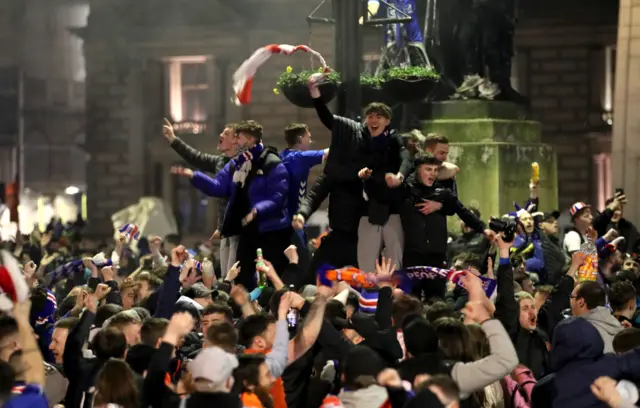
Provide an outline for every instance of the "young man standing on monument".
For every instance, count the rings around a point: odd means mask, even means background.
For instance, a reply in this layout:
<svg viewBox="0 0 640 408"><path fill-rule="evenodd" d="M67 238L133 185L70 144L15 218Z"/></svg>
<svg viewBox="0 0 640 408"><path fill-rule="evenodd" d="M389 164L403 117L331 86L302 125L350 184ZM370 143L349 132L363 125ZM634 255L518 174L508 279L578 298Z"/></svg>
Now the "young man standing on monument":
<svg viewBox="0 0 640 408"><path fill-rule="evenodd" d="M404 146L403 138L388 127L391 120L391 110L387 105L380 103L369 104L364 110L365 118L364 123L332 114L322 101L320 91L316 83L310 81L308 86L321 122L332 131L330 153L325 168L327 175L336 180L362 180L360 189L367 206L365 216L361 217L358 229L358 260L359 268L368 272L375 271L375 264L384 243L387 256L399 267L402 261L403 241L404 236L397 208L403 197L399 189L406 176L410 173L412 165L409 153Z"/></svg>
<svg viewBox="0 0 640 408"><path fill-rule="evenodd" d="M275 149L262 145L263 127L256 122L251 120L240 123L236 129L239 149L243 152L236 158L232 160L213 178L199 172L177 166L172 167L172 173L188 177L194 186L208 196L229 198L221 230L223 236L239 235L237 255L241 271L236 281L250 290L256 286L255 262L257 249L262 248L264 258L272 262L275 270L282 272L289 263L283 251L290 245L291 232L290 217L288 212L289 176Z"/></svg>

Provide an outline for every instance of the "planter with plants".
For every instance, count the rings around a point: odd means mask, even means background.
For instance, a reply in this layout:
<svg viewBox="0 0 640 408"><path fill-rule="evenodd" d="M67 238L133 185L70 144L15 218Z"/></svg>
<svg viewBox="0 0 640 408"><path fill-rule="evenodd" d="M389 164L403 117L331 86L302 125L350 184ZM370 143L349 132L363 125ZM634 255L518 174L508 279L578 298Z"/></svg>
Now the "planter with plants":
<svg viewBox="0 0 640 408"><path fill-rule="evenodd" d="M379 76L366 73L362 73L360 77L361 95L361 100L363 106L367 105L373 102L384 102L385 98L384 92L382 88L383 78Z"/></svg>
<svg viewBox="0 0 640 408"><path fill-rule="evenodd" d="M411 102L420 101L426 99L433 90L440 78L439 74L432 68L415 66L409 67L393 67L383 73L382 89L388 97L398 102Z"/></svg>
<svg viewBox="0 0 640 408"><path fill-rule="evenodd" d="M322 71L322 67L319 71L309 70L305 70L298 72L294 72L292 67L288 66L285 71L280 76L273 91L277 94L282 94L293 104L299 107L306 108L313 108L314 104L308 89L308 80L311 75ZM340 77L338 73L332 71L326 74L324 80L319 86L322 101L326 103L330 102L336 95L340 81Z"/></svg>

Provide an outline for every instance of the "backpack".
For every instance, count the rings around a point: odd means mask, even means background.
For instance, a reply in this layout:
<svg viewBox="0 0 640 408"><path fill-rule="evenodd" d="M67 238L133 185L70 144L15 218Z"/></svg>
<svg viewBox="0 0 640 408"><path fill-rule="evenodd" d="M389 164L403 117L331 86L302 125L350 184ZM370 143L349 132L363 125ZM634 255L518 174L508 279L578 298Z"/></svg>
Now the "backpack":
<svg viewBox="0 0 640 408"><path fill-rule="evenodd" d="M522 365L518 365L512 372L510 375L504 377L504 384L505 402L510 401L510 405L505 404L506 407L517 408L531 408L531 393L537 381L534 377L530 369Z"/></svg>

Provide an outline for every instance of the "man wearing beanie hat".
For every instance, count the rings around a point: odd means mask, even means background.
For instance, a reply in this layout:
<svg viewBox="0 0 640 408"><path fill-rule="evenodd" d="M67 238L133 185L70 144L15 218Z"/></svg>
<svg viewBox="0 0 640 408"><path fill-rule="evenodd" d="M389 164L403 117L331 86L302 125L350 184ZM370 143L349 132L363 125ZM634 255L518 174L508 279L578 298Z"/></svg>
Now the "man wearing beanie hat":
<svg viewBox="0 0 640 408"><path fill-rule="evenodd" d="M352 348L348 353L344 363L343 376L343 381L344 387L337 397L345 408L379 408L387 402L388 398L388 394L386 388L378 385L376 381L377 375L384 369L384 365L382 361L375 351L365 346L358 345Z"/></svg>

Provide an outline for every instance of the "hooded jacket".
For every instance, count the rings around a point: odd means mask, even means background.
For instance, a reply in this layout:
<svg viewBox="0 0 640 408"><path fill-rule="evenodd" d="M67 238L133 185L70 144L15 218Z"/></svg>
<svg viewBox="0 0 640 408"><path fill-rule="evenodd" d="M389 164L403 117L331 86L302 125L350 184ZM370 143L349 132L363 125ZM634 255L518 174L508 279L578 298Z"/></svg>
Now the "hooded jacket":
<svg viewBox="0 0 640 408"><path fill-rule="evenodd" d="M372 385L368 387L354 391L342 390L338 396L339 400L341 401L344 408L378 408L387 407L388 395L386 388L376 385Z"/></svg>
<svg viewBox="0 0 640 408"><path fill-rule="evenodd" d="M591 310L582 316L581 317L591 323L596 329L600 335L604 343L604 353L613 353L614 351L612 343L614 338L617 333L623 330L621 323L616 319L606 307L600 306Z"/></svg>
<svg viewBox="0 0 640 408"><path fill-rule="evenodd" d="M572 317L565 320L558 325L554 333L551 355L551 365L555 372L554 387L557 393L553 403L552 408L577 408L606 407L607 405L599 401L590 390L590 386L598 377L607 376L616 380L625 379L636 381L640 378L640 347L621 355L603 354L604 343L596 328L585 319Z"/></svg>

